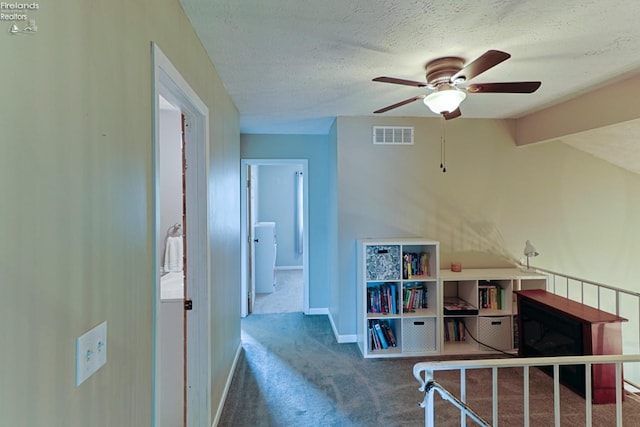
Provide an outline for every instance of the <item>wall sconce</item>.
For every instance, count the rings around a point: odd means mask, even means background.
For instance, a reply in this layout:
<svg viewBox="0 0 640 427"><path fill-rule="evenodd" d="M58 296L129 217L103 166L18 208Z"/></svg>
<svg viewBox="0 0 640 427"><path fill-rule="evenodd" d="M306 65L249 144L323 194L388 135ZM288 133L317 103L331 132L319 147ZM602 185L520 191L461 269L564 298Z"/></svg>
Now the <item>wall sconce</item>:
<svg viewBox="0 0 640 427"><path fill-rule="evenodd" d="M531 243L529 240L526 240L525 244L524 253L525 257L526 255L527 263L527 269L528 271L530 267L529 262L529 258L538 256L540 254L539 253Z"/></svg>

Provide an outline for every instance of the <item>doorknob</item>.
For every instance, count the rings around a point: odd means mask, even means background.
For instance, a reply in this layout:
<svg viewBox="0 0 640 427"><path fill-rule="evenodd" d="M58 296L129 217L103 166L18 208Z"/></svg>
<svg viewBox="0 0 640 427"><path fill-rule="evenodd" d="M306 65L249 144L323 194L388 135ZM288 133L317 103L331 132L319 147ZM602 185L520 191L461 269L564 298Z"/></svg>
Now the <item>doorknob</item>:
<svg viewBox="0 0 640 427"><path fill-rule="evenodd" d="M254 239L254 243L259 243L259 239Z"/></svg>

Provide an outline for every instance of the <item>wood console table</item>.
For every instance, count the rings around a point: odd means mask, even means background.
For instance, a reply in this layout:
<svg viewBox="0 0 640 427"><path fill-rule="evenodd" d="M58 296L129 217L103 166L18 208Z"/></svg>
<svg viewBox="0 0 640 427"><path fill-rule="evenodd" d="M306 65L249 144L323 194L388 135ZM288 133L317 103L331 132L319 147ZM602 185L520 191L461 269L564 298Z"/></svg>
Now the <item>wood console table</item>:
<svg viewBox="0 0 640 427"><path fill-rule="evenodd" d="M536 289L517 291L518 319L518 352L521 357L567 356L574 355L605 355L622 354L622 346L621 323L628 320L623 318L548 292ZM593 364L592 369L592 400L594 404L615 402L615 364ZM584 397L585 394L585 374L583 365L560 366L560 381ZM545 371L552 373L550 367Z"/></svg>

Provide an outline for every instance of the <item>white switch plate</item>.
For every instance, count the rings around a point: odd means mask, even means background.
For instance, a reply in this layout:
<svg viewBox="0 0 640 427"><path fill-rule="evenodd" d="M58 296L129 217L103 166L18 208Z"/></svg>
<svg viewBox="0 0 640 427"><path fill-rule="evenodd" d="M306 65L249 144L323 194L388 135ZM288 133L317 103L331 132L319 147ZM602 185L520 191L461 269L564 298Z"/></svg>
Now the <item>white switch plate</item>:
<svg viewBox="0 0 640 427"><path fill-rule="evenodd" d="M105 321L76 339L76 387L80 386L84 381L94 373L102 366L106 363L107 355L107 322Z"/></svg>

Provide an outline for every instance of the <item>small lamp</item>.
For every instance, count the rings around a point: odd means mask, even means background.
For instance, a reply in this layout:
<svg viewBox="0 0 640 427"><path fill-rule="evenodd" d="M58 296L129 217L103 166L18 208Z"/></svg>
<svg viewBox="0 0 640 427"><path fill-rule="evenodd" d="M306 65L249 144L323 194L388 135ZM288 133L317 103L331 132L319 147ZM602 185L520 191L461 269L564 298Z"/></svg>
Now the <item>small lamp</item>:
<svg viewBox="0 0 640 427"><path fill-rule="evenodd" d="M531 243L528 239L525 243L524 254L527 259L527 270L530 268L529 263L529 258L531 257L535 257L539 255L539 253Z"/></svg>

